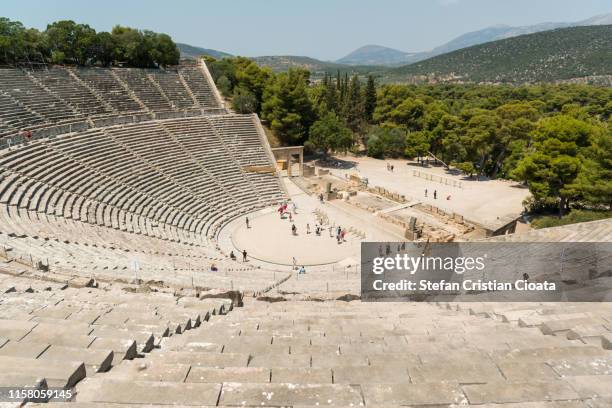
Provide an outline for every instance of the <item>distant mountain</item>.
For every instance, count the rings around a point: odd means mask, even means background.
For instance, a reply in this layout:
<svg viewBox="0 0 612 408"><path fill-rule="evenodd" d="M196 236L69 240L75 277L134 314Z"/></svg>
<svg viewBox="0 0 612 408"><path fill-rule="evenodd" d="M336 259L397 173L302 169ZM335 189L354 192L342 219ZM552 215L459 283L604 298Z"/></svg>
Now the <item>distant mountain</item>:
<svg viewBox="0 0 612 408"><path fill-rule="evenodd" d="M261 56L252 58L258 65L268 67L275 71L285 71L291 68L301 68L313 71L322 71L344 67L343 65L331 62L322 61L314 58L303 56L291 56L286 55L282 56Z"/></svg>
<svg viewBox="0 0 612 408"><path fill-rule="evenodd" d="M271 68L274 72L281 72L286 71L290 68L300 68L309 70L311 74L311 79L318 79L323 77L324 73L329 73L334 74L339 71L343 73L346 72L350 74L367 74L381 72L386 70L386 68L377 66L354 66L325 61L303 56L262 56L252 58L258 65Z"/></svg>
<svg viewBox="0 0 612 408"><path fill-rule="evenodd" d="M212 49L208 49L194 46L182 43L177 43L177 45L181 54L181 58L189 58L194 59L199 57L203 55L207 55L219 59L232 56L231 54L224 52Z"/></svg>
<svg viewBox="0 0 612 408"><path fill-rule="evenodd" d="M612 75L612 25L561 28L553 30L518 36L465 48L402 67L391 69L386 73L385 79L390 81L409 82L428 81L516 83L547 82L597 75Z"/></svg>
<svg viewBox="0 0 612 408"><path fill-rule="evenodd" d="M415 53L410 53L378 45L367 45L362 47L361 47L342 58L336 61L338 63L352 65L376 65L395 66L404 65L415 61Z"/></svg>
<svg viewBox="0 0 612 408"><path fill-rule="evenodd" d="M575 24L580 26L589 25L608 25L612 24L612 13L607 13L609 14L604 14L592 17Z"/></svg>
<svg viewBox="0 0 612 408"><path fill-rule="evenodd" d="M612 24L612 13L597 16L577 22L570 23L566 22L547 22L534 25L513 27L505 25L498 25L463 34L448 42L428 51L412 53L379 46L365 46L354 51L336 62L354 65L383 65L390 66L414 63L428 58L471 46L512 37L560 28L577 26L600 25ZM384 52L388 49L390 53ZM378 48L383 51L378 52Z"/></svg>

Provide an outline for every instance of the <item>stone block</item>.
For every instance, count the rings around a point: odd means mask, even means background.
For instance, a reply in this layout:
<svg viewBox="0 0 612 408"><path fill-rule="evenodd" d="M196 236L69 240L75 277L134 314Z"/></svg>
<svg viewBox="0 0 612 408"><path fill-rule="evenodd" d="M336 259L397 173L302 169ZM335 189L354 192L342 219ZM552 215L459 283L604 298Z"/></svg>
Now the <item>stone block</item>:
<svg viewBox="0 0 612 408"><path fill-rule="evenodd" d="M185 382L208 383L222 383L229 382L252 383L270 383L270 370L268 369L251 367L232 367L222 368L200 367L195 366L191 368Z"/></svg>
<svg viewBox="0 0 612 408"><path fill-rule="evenodd" d="M380 406L384 404L388 404L424 406L444 406L453 404L462 405L467 404L467 400L457 383L433 383L431 384L366 384L361 387L363 391L366 406Z"/></svg>
<svg viewBox="0 0 612 408"><path fill-rule="evenodd" d="M73 387L79 381L85 377L85 366L83 362L73 361L46 361L34 359L0 356L0 365L4 373L8 373L25 376L39 378L45 378L49 386Z"/></svg>
<svg viewBox="0 0 612 408"><path fill-rule="evenodd" d="M359 387L347 385L295 384L254 384L224 383L219 402L219 406L291 406L298 405L321 406L358 406L363 403Z"/></svg>
<svg viewBox="0 0 612 408"><path fill-rule="evenodd" d="M96 402L108 404L147 404L166 405L215 406L221 389L221 384L155 382L111 380L97 378L87 378L77 389L76 402Z"/></svg>
<svg viewBox="0 0 612 408"><path fill-rule="evenodd" d="M501 382L493 382L486 384L464 385L463 389L468 399L470 404L498 403L498 404L531 402L542 401L557 401L579 399L580 397L568 383L564 381L538 382L533 381L528 382L515 383Z"/></svg>
<svg viewBox="0 0 612 408"><path fill-rule="evenodd" d="M104 372L110 369L113 358L113 351L109 350L88 349L67 347L52 345L41 354L38 358L42 360L68 361L72 360L83 361L87 369L91 369L94 372Z"/></svg>

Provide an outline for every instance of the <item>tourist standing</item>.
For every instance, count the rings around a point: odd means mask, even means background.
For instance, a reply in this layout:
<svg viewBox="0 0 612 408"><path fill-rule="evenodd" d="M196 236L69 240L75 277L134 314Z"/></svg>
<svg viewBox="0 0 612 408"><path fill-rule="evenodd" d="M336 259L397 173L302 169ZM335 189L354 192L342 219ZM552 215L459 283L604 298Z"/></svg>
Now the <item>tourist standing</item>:
<svg viewBox="0 0 612 408"><path fill-rule="evenodd" d="M435 200L436 198L437 200L437 190L434 190L433 196Z"/></svg>
<svg viewBox="0 0 612 408"><path fill-rule="evenodd" d="M242 251L243 258L243 262L247 262L247 251L245 250Z"/></svg>
<svg viewBox="0 0 612 408"><path fill-rule="evenodd" d="M246 224L247 229L251 228L250 227L249 217L248 219L248 217L245 218Z"/></svg>

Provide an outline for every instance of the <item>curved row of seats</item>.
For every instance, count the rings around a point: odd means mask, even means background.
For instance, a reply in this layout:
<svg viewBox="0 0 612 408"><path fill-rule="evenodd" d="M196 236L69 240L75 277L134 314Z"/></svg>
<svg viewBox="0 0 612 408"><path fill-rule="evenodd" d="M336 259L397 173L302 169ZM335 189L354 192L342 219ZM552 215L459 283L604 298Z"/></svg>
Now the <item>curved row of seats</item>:
<svg viewBox="0 0 612 408"><path fill-rule="evenodd" d="M156 113L170 111L190 111L222 108L222 104L214 90L214 85L210 83L203 67L195 64L165 70L118 68L73 68L58 66L28 70L16 68L0 68L0 137L18 134L25 131L50 125L81 122L91 119L142 113Z"/></svg>
<svg viewBox="0 0 612 408"><path fill-rule="evenodd" d="M15 218L32 211L41 220L60 217L175 241L183 241L202 244L202 237L213 236L223 222L243 213L277 203L283 197L277 177L272 174L259 174L256 183L242 171L243 158L233 156L240 150L251 156L262 156L261 163L268 158L258 145L240 147L241 140L232 141L217 132L209 117L203 116L91 130L35 142L3 153L0 164L3 170L0 185L0 203L5 204L3 217ZM256 124L251 116L225 115L225 122L239 120L241 126L254 128Z"/></svg>

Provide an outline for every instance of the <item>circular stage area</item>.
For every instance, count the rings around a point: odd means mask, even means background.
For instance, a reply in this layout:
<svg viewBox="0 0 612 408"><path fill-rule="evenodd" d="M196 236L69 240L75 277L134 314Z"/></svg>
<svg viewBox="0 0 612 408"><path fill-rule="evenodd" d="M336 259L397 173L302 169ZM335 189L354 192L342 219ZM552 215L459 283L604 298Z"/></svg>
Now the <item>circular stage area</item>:
<svg viewBox="0 0 612 408"><path fill-rule="evenodd" d="M292 214L293 222L289 221L287 214L282 220L279 213L271 209L265 213L252 214L253 218L249 217L251 228L247 228L244 216L232 233L231 239L236 251L236 256L241 259L240 251L246 249L249 257L272 263L286 265L292 265L294 256L298 265L317 265L328 264L342 261L348 258L359 259L360 239L352 234L347 234L344 243L337 244L335 229L331 234L327 225L318 237L315 233L316 217L311 213L303 213ZM297 235L293 235L291 229L293 223L297 228ZM310 224L310 234L307 233L307 224Z"/></svg>

